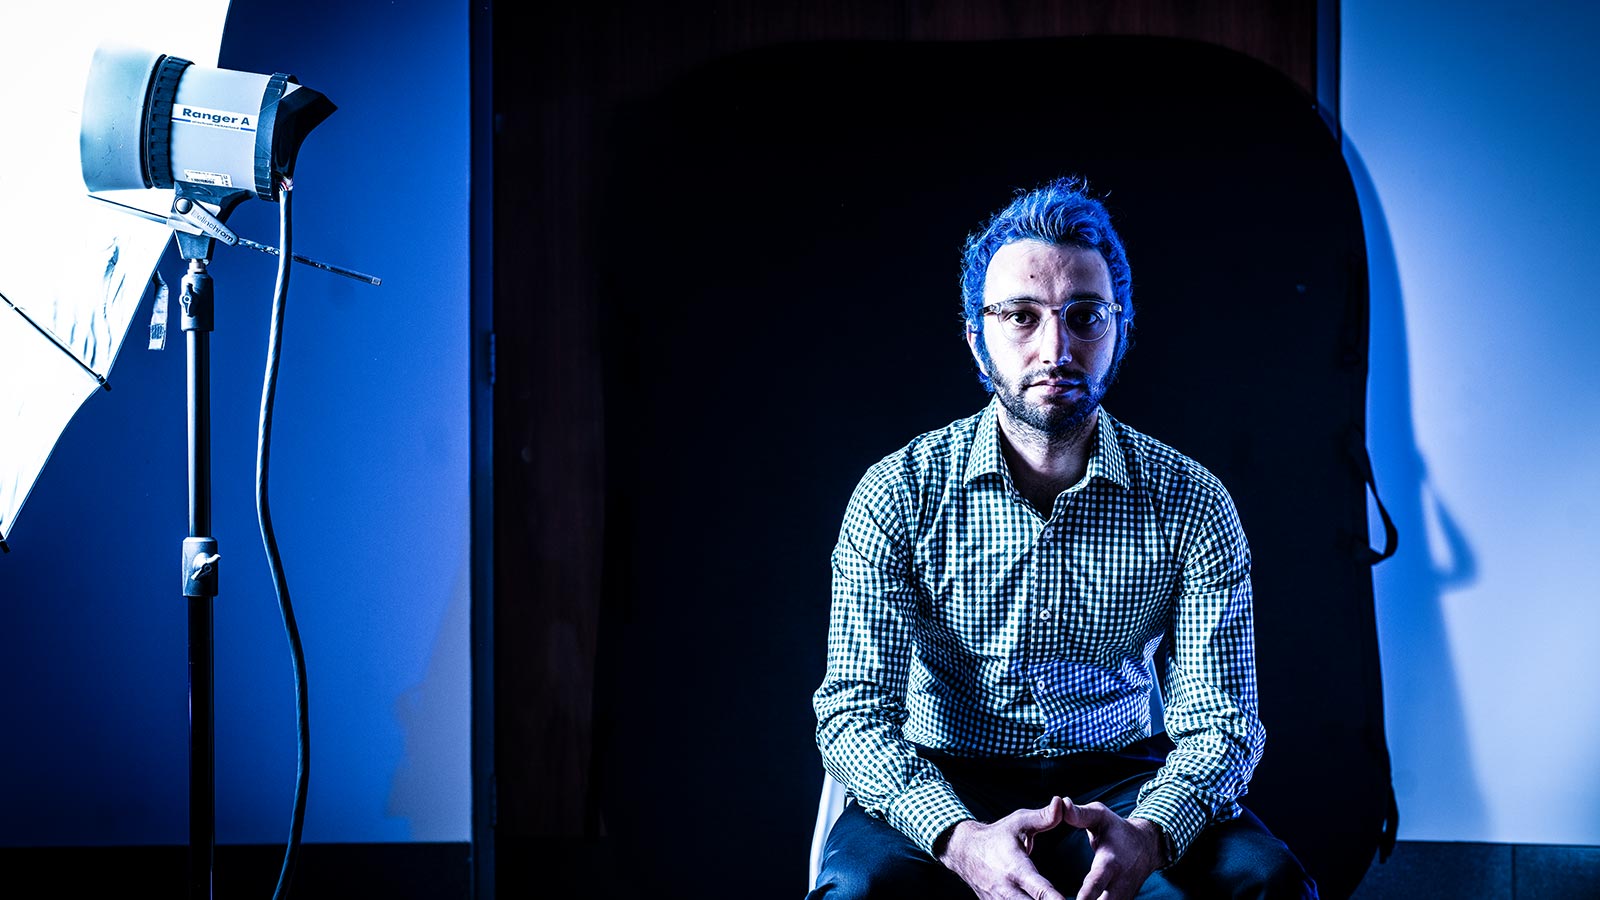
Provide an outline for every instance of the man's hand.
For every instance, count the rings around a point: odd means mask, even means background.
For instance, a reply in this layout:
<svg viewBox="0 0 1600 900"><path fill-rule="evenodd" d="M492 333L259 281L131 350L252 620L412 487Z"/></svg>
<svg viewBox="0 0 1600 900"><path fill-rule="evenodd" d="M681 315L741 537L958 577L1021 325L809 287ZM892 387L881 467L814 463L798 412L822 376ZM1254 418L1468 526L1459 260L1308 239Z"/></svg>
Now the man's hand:
<svg viewBox="0 0 1600 900"><path fill-rule="evenodd" d="M1066 824L1085 830L1094 853L1092 865L1075 900L1126 900L1135 896L1151 873L1161 864L1163 854L1159 829L1154 823L1142 818L1125 819L1099 802L1078 806L1066 801L1063 820Z"/></svg>
<svg viewBox="0 0 1600 900"><path fill-rule="evenodd" d="M1033 848L1034 835L1054 828L1063 823L1069 804L1058 796L1044 808L1019 810L991 824L966 819L953 827L943 848L938 855L940 862L960 876L982 900L1067 900L1040 873L1029 858Z"/></svg>

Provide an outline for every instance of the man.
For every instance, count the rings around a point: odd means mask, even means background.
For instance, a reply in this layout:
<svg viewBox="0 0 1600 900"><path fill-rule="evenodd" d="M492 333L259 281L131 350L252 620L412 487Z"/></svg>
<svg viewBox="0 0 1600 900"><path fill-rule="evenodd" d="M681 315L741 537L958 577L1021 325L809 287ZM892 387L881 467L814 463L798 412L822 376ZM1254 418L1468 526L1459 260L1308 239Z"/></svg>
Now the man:
<svg viewBox="0 0 1600 900"><path fill-rule="evenodd" d="M814 699L824 765L853 797L829 836L815 897L1113 899L1134 897L1315 896L1315 887L1288 849L1237 803L1260 756L1265 734L1257 715L1248 548L1230 497L1217 479L1195 461L1111 418L1099 405L1128 347L1134 313L1127 257L1104 208L1075 181L1060 180L1018 197L967 240L962 288L968 347L994 400L979 414L918 438L869 469L849 503L833 562L834 580L827 674ZM1167 738L1151 735L1150 696L1159 654L1164 667Z"/></svg>

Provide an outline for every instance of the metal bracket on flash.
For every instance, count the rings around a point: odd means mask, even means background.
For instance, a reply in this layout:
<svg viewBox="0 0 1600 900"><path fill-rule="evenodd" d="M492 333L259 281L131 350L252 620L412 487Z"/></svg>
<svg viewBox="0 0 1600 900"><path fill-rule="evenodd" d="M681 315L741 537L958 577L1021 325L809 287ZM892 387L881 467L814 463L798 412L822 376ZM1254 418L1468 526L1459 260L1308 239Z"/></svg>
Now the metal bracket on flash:
<svg viewBox="0 0 1600 900"><path fill-rule="evenodd" d="M210 258L211 247L208 241L219 239L230 245L244 247L273 256L280 254L278 248L262 244L241 236L221 225L222 220L236 204L249 195L241 191L226 195L221 203L190 198L191 205L180 211L175 204L172 214L165 216L92 194L89 199L142 219L166 225L174 231L184 258ZM375 286L381 285L381 278L293 253L293 261ZM208 214L232 239L209 232L194 210ZM186 184L184 190L200 193L200 186Z"/></svg>

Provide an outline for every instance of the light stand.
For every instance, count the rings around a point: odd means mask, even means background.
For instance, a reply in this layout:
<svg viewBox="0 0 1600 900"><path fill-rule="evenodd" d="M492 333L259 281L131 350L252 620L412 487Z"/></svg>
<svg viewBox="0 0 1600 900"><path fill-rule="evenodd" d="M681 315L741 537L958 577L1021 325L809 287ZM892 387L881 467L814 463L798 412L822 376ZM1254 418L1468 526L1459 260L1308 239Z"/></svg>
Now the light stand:
<svg viewBox="0 0 1600 900"><path fill-rule="evenodd" d="M330 101L282 72L271 76L196 67L184 59L136 50L102 47L96 54L85 93L80 155L85 185L92 192L148 188L175 189L169 217L97 197L129 213L169 224L177 237L181 257L189 262L180 299L186 341L189 475L189 524L182 548L183 592L187 604L190 758L188 894L192 898L212 897L215 839L214 602L218 592L218 543L211 533L210 335L214 328L214 286L207 267L217 240L280 256L267 380L264 386L257 472L258 515L295 669L298 752L295 803L285 858L274 898L286 897L298 857L309 778L309 725L306 669L267 505L267 461L283 312L292 262L301 262L376 285L380 279L292 254L289 192L297 152L306 134L336 109ZM280 249L239 238L222 223L230 212L251 195L280 203Z"/></svg>
<svg viewBox="0 0 1600 900"><path fill-rule="evenodd" d="M209 236L176 232L180 256L189 262L180 295L181 327L185 334L187 364L188 534L182 545L183 591L187 605L188 630L187 647L190 724L188 893L191 898L211 898L213 891L215 831L214 600L218 592L218 541L212 536L211 493L210 340L214 325L214 283L207 269L215 241ZM197 201L184 186L176 191L175 212L186 212ZM243 198L242 194L230 204L220 204L219 220Z"/></svg>
<svg viewBox="0 0 1600 900"><path fill-rule="evenodd" d="M377 286L382 282L378 277L301 256L289 250L289 185L286 178L278 198L284 247L280 249L239 237L222 223L229 213L251 194L185 183L176 187L172 214L164 218L144 210L96 198L130 214L171 225L182 256L189 264L180 295L181 327L186 334L189 473L189 533L182 544L183 585L188 611L188 665L190 712L190 845L187 892L191 898L212 897L215 840L214 749L214 600L218 592L218 542L211 536L210 335L214 328L214 283L207 269L216 241L248 247L279 257L279 293L274 305L276 320L269 348L269 385L275 382L277 336L281 327L281 292L286 290L288 263L297 262ZM308 760L308 719L303 701L306 685L304 662L270 525L265 492L266 445L270 429L270 388L263 397L262 442L258 448L258 512L295 662L300 763L290 841L275 898L285 896L294 871L303 820Z"/></svg>

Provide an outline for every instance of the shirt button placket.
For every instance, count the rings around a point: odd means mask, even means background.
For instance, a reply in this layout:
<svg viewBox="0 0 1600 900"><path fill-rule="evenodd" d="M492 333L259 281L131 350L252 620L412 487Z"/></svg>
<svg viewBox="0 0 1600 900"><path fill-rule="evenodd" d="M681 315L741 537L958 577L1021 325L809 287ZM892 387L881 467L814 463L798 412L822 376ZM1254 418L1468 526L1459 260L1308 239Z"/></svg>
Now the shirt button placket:
<svg viewBox="0 0 1600 900"><path fill-rule="evenodd" d="M1049 527L1034 518L1029 524L1032 528L1032 539L1026 552L1024 593L1023 618L1027 623L1028 640L1027 645L1027 657L1034 662L1042 659L1047 649L1048 632L1036 622L1028 621L1031 617L1030 613L1041 597L1039 578L1042 540Z"/></svg>
<svg viewBox="0 0 1600 900"><path fill-rule="evenodd" d="M1061 536L1065 533L1070 506L1062 506L1061 515L1050 526L1050 547L1044 556L1050 557L1050 585L1046 586L1046 612L1050 613L1050 652L1053 657L1062 657L1062 618L1066 613L1066 583L1067 577L1066 540Z"/></svg>

